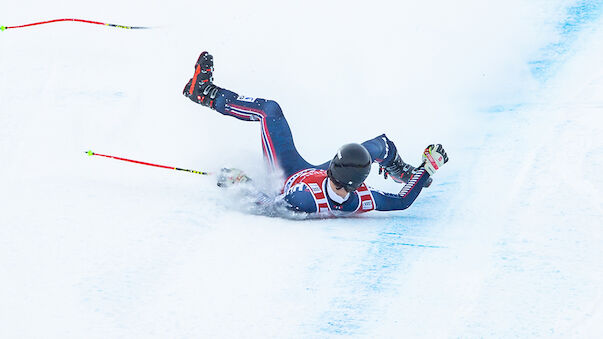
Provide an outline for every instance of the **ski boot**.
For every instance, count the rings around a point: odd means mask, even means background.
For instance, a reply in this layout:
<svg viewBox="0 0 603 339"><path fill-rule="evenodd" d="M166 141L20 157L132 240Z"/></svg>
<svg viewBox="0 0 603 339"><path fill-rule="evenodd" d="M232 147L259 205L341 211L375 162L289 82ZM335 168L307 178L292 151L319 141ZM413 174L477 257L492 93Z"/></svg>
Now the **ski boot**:
<svg viewBox="0 0 603 339"><path fill-rule="evenodd" d="M379 174L383 174L383 175L386 180L389 175L396 183L406 184L410 179L414 173L416 168L411 165L404 162L401 158L397 152L394 160L387 166L380 165L379 170ZM433 181L432 178L428 178L424 183L423 187L429 187Z"/></svg>
<svg viewBox="0 0 603 339"><path fill-rule="evenodd" d="M195 65L195 72L193 76L189 81L183 90L183 94L191 100L206 107L214 108L215 99L220 88L213 84L213 56L206 52L202 52L199 57Z"/></svg>

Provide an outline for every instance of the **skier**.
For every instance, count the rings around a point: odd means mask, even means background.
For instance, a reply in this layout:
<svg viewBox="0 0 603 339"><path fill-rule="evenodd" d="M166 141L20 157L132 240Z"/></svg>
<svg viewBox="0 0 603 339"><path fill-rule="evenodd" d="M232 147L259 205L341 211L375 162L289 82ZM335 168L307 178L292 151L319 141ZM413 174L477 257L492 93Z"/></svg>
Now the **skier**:
<svg viewBox="0 0 603 339"><path fill-rule="evenodd" d="M289 210L313 214L317 213L319 217L350 215L376 210L382 211L401 210L408 208L415 200L423 187L428 187L432 182L431 176L449 159L441 144L427 146L422 156L423 162L416 168L404 162L398 153L395 144L383 134L360 144L355 143L343 145L337 152L332 160L317 166L311 165L300 156L294 145L290 129L279 105L275 101L243 96L217 86L213 82L213 56L203 51L195 65L195 73L183 89L183 94L194 102L215 110L222 114L246 121L258 121L261 125L261 137L264 156L272 170L280 170L286 179L280 195L273 199L269 198L265 195L260 199L264 203L270 200L272 204L282 204ZM371 189L364 184L373 162L377 162L386 180L389 175L394 181L405 185L398 194L387 193ZM218 185L227 185L249 179L238 169L223 169Z"/></svg>

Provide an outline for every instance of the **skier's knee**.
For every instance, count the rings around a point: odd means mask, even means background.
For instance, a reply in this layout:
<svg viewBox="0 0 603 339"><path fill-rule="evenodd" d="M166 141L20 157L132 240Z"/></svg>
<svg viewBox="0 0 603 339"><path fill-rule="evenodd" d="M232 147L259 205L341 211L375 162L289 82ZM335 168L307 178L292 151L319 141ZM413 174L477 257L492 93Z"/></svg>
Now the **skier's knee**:
<svg viewBox="0 0 603 339"><path fill-rule="evenodd" d="M388 141L392 142L391 141L388 137L387 137L385 133L382 134L374 138L377 139L381 139L387 142Z"/></svg>
<svg viewBox="0 0 603 339"><path fill-rule="evenodd" d="M386 135L385 133L382 134L377 136L370 140L378 143L384 143L386 146L387 147L394 144Z"/></svg>
<svg viewBox="0 0 603 339"><path fill-rule="evenodd" d="M379 144L383 145L384 151L383 157L384 161L388 162L392 160L396 157L397 151L396 145L385 135L387 134L381 134L373 139L371 139L375 141Z"/></svg>
<svg viewBox="0 0 603 339"><path fill-rule="evenodd" d="M265 113L269 116L276 117L283 116L282 110L279 104L275 101L271 100L268 100L264 103L263 103L262 107Z"/></svg>

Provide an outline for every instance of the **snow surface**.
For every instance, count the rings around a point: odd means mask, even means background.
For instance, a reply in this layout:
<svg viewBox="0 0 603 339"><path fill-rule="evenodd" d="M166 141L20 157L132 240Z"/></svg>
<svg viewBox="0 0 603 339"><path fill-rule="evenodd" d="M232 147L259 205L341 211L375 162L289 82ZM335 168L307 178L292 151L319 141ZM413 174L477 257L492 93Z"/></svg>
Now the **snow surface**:
<svg viewBox="0 0 603 339"><path fill-rule="evenodd" d="M0 24L7 26L62 17L74 17L127 25L150 25L154 30L131 31L74 22L0 31L0 338L267 337L603 337L603 135L603 40L602 3L596 0L410 1L335 2L227 1L216 2L160 1L47 2L26 0L3 5ZM327 160L342 143L363 141L385 132L397 144L403 158L416 162L424 145L443 142L451 159L409 210L349 219L296 221L245 214L207 177L85 156L86 150L211 172L223 166L241 167L257 178L263 173L258 125L222 116L193 103L180 95L200 51L214 54L216 83L241 94L277 100L283 107L302 155L315 164ZM374 187L395 192L401 187L372 173L367 182Z"/></svg>

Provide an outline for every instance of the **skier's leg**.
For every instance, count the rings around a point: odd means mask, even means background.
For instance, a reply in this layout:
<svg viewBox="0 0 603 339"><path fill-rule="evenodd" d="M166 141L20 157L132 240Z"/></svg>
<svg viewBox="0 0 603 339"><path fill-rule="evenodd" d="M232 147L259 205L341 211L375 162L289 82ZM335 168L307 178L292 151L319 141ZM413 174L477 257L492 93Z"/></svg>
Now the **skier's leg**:
<svg viewBox="0 0 603 339"><path fill-rule="evenodd" d="M362 143L362 144L368 151L371 156L372 161L381 164L386 164L392 161L397 153L396 148L393 142L387 138L386 134L382 134L372 139L366 141ZM328 161L316 167L316 168L325 169L329 168L330 161Z"/></svg>
<svg viewBox="0 0 603 339"><path fill-rule="evenodd" d="M183 94L194 102L211 108L225 115L232 116L244 121L259 121L262 127L261 132L263 151L270 168L274 170L281 170L286 177L294 173L311 166L299 155L294 145L290 129L279 105L274 101L240 96L233 92L219 87L213 84L213 58L208 52L202 52L195 65L195 73L183 90Z"/></svg>
<svg viewBox="0 0 603 339"><path fill-rule="evenodd" d="M299 171L312 166L300 156L294 144L290 128L277 102L258 98L252 98L241 96L229 90L220 89L217 94L215 101L214 109L222 114L232 116L241 120L250 121L259 121L261 125L261 133L262 145L264 156L270 168L274 170L281 170L285 178Z"/></svg>
<svg viewBox="0 0 603 339"><path fill-rule="evenodd" d="M274 171L282 171L284 176L287 177L301 170L311 167L299 154L294 145L290 128L279 105L275 101L241 96L231 91L221 88L209 83L197 89L190 90L192 79L183 92L195 102L211 108L225 115L231 116L244 121L259 121L261 125L261 136L263 153L269 168Z"/></svg>

